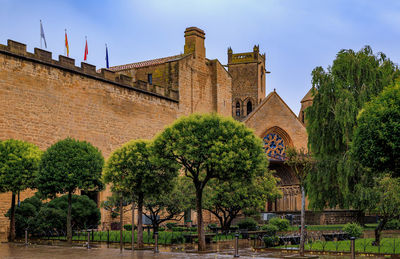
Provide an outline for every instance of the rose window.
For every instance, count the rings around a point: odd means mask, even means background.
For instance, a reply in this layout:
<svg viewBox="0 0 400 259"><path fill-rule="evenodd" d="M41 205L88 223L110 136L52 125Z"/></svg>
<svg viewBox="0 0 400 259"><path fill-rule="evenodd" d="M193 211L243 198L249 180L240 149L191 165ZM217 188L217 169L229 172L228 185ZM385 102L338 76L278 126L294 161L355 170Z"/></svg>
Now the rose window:
<svg viewBox="0 0 400 259"><path fill-rule="evenodd" d="M263 140L264 144L264 149L269 158L273 159L282 160L284 159L285 155L285 145L284 141L278 134L274 133L270 133L265 136Z"/></svg>

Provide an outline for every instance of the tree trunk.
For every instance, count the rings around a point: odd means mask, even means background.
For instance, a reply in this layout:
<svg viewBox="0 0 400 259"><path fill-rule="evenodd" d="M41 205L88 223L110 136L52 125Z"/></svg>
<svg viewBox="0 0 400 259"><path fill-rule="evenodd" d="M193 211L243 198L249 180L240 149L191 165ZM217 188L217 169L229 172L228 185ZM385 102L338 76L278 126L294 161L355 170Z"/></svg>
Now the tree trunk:
<svg viewBox="0 0 400 259"><path fill-rule="evenodd" d="M304 187L305 186L301 185L301 224L300 243L300 256L304 256L305 235L305 192Z"/></svg>
<svg viewBox="0 0 400 259"><path fill-rule="evenodd" d="M197 212L198 236L198 251L206 251L205 236L203 225L202 208L202 189L198 188L196 188L196 208Z"/></svg>
<svg viewBox="0 0 400 259"><path fill-rule="evenodd" d="M16 197L14 192L12 192L11 210L10 221L10 227L9 240L10 242L14 242L15 240L15 234L16 236L15 229L15 199Z"/></svg>
<svg viewBox="0 0 400 259"><path fill-rule="evenodd" d="M72 244L72 232L71 219L72 201L72 193L70 192L68 192L68 202L67 219L67 242L68 244Z"/></svg>
<svg viewBox="0 0 400 259"><path fill-rule="evenodd" d="M143 194L140 194L138 198L138 221L137 228L138 232L137 237L137 244L139 248L143 248L143 224L142 220L143 216Z"/></svg>
<svg viewBox="0 0 400 259"><path fill-rule="evenodd" d="M154 222L152 223L153 227L153 240L155 236L156 231L157 233L159 229L159 223L158 222Z"/></svg>
<svg viewBox="0 0 400 259"><path fill-rule="evenodd" d="M380 244L380 240L381 232L384 228L388 220L387 218L383 218L379 223L376 229L375 230L375 242L374 240L373 245L379 246Z"/></svg>
<svg viewBox="0 0 400 259"><path fill-rule="evenodd" d="M232 216L225 220L225 224L224 225L226 226L224 226L226 229L226 231L229 231L230 227L232 223L232 221L236 216L237 215L233 216Z"/></svg>
<svg viewBox="0 0 400 259"><path fill-rule="evenodd" d="M119 203L120 211L120 253L122 253L123 247L123 196L121 193L120 200L120 205Z"/></svg>
<svg viewBox="0 0 400 259"><path fill-rule="evenodd" d="M131 222L132 227L131 238L131 248L133 252L134 249L134 238L135 234L134 223L134 213L135 209L134 202L134 197L132 197L132 217L131 221L132 223Z"/></svg>

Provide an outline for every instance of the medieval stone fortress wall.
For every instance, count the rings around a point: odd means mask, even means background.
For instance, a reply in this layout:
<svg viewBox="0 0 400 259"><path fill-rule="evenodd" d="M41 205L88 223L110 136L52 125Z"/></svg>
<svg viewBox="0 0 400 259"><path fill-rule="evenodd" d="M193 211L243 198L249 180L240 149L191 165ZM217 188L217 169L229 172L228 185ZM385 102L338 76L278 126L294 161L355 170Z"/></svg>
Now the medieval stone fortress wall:
<svg viewBox="0 0 400 259"><path fill-rule="evenodd" d="M59 140L69 137L88 141L101 150L106 159L113 150L132 139L150 139L180 116L196 112L204 113L217 112L226 116L231 116L231 77L218 60L205 59L204 32L196 28L188 28L185 32L185 53L173 62L149 63L130 71L134 78L126 70L122 71L115 68L96 70L95 66L82 62L80 67L75 66L75 60L61 55L58 60L53 60L51 52L36 48L33 53L27 52L24 44L9 40L7 45L0 45L0 139L18 139L34 143L44 150ZM10 207L11 193L0 194L0 237L5 238L8 227L8 220L4 215ZM102 201L112 194L107 190L99 194L98 200ZM102 224L109 220L109 214L102 208ZM34 191L21 192L21 200L33 195ZM145 77L150 73L155 76L155 82L148 82ZM162 76L156 75L163 75L171 80L161 81Z"/></svg>

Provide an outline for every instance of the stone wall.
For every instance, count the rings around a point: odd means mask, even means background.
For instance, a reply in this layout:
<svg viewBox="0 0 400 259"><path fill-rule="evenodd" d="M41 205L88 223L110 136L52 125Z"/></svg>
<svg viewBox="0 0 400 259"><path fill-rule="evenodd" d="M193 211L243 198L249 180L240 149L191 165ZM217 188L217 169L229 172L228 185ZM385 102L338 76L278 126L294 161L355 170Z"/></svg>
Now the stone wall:
<svg viewBox="0 0 400 259"><path fill-rule="evenodd" d="M75 66L75 60L62 56L57 60L52 60L52 53L38 49L31 53L26 52L26 45L9 40L7 46L0 45L0 140L12 138L32 142L44 150L57 141L69 137L88 141L100 149L106 159L113 150L132 139L150 139L181 115L188 115L194 112L201 113L217 112L226 116L231 115L231 77L219 61L205 59L205 46L195 48L197 55L190 54L176 61L134 70L131 74L103 69L96 73L96 67L82 62L81 67ZM10 206L11 198L10 193L0 194L0 239L5 239L8 228L8 219L3 216ZM112 219L107 211L101 209L102 223L107 226ZM104 201L111 194L108 186L99 196L99 201ZM21 193L21 200L34 194L34 190ZM153 73L153 85L147 84L147 73ZM127 212L124 218L127 223L131 223L131 213ZM197 39L189 42L199 44L205 42ZM205 218L213 219L211 215L206 214Z"/></svg>
<svg viewBox="0 0 400 259"><path fill-rule="evenodd" d="M59 140L68 137L89 141L101 150L106 159L111 152L129 140L141 138L149 139L177 118L178 103L177 99L138 87L127 77L117 75L104 69L101 73L95 73L95 67L84 63L80 68L74 66L74 60L60 56L59 61L51 60L51 53L36 49L34 54L26 52L26 46L9 40L8 46L0 45L0 140L13 138L28 141L37 145L43 150ZM10 193L0 194L0 232L3 232L2 239L8 227L8 221L4 216L10 205L11 200ZM109 191L100 192L100 201L110 195ZM102 221L108 220L107 213L102 209ZM34 192L30 191L21 194L22 200Z"/></svg>

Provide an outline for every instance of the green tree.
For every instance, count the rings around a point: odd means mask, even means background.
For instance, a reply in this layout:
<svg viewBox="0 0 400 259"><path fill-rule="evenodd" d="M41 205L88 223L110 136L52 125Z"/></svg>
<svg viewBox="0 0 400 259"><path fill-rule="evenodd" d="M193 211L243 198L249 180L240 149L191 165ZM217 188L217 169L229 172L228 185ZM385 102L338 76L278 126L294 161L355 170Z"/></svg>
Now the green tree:
<svg viewBox="0 0 400 259"><path fill-rule="evenodd" d="M113 192L112 195L107 197L106 200L101 202L100 207L101 207L111 213L111 217L114 219L120 215L120 209L121 211L120 204L120 199L117 193ZM123 211L124 213L130 210L129 208L126 208L133 203L131 196L123 196L123 200L122 204L124 208Z"/></svg>
<svg viewBox="0 0 400 259"><path fill-rule="evenodd" d="M217 217L223 230L228 231L234 218L241 212L246 211L254 211L258 212L265 209L266 201L278 198L279 194L276 180L269 171L265 171L262 175L257 176L250 180L250 182L244 181L223 181L216 179L211 180L208 186L205 187L204 198L204 208Z"/></svg>
<svg viewBox="0 0 400 259"><path fill-rule="evenodd" d="M371 208L371 212L376 213L380 215L380 221L375 231L375 239L374 244L379 246L381 232L384 228L387 222L400 216L400 178L394 178L387 175L382 177L376 181L377 183L373 189L374 194L376 195L376 199L371 202L375 202L373 207Z"/></svg>
<svg viewBox="0 0 400 259"><path fill-rule="evenodd" d="M244 124L238 122L231 118L224 118L216 114L207 114L203 115L193 114L187 117L183 116L157 136L154 142L154 146L155 152L161 164L165 163L168 164L172 163L180 166L184 175L192 180L196 194L196 204L199 241L198 250L205 250L205 237L202 212L203 206L203 190L211 179L218 179L228 181L234 179L252 179L252 177L260 172L266 171L268 163L262 147L261 139L257 138L250 129L246 128Z"/></svg>
<svg viewBox="0 0 400 259"><path fill-rule="evenodd" d="M181 176L172 182L173 188L171 189L163 190L159 193L149 194L147 198L144 199L144 206L148 212L144 214L151 220L153 226L154 232L158 231L159 225L166 221L178 221L182 219L186 210L191 208L191 197L190 193L185 192L186 188L182 188L183 180Z"/></svg>
<svg viewBox="0 0 400 259"><path fill-rule="evenodd" d="M38 147L30 143L18 140L9 139L0 142L0 192L11 192L12 194L11 205L9 241L15 241L15 202L16 194L28 188L34 188L34 179L36 177L42 152Z"/></svg>
<svg viewBox="0 0 400 259"><path fill-rule="evenodd" d="M349 207L354 196L351 191L352 182L351 171L346 169L346 162L349 157L350 144L353 139L354 128L357 124L356 120L358 113L365 103L380 93L385 86L392 84L399 75L399 69L382 53L374 55L370 47L366 46L358 52L351 50L341 50L327 71L320 67L315 68L312 73L312 83L314 90L313 105L306 110L307 127L309 147L317 161L317 169L308 176L308 196L311 207L321 209L327 206L332 208L337 206L344 207Z"/></svg>
<svg viewBox="0 0 400 259"><path fill-rule="evenodd" d="M158 166L155 160L152 156L151 142L143 140L134 140L127 143L120 148L114 151L108 159L106 164L105 171L103 176L106 183L112 183L112 191L122 195L127 194L132 195L133 200L137 201L138 215L138 244L139 248L143 247L143 225L142 220L144 199L149 193L153 195L159 193L163 190L165 191L171 188L171 181L177 176L177 172L176 168L171 168L167 166Z"/></svg>
<svg viewBox="0 0 400 259"><path fill-rule="evenodd" d="M72 210L72 194L79 189L87 191L100 190L104 187L101 181L101 174L104 163L104 159L100 151L88 142L75 140L70 138L65 139L57 142L48 148L43 155L40 165L40 171L36 182L38 191L46 197L54 197L58 194L68 194L67 225L67 242L72 244L71 208Z"/></svg>
<svg viewBox="0 0 400 259"><path fill-rule="evenodd" d="M306 184L306 179L309 174L314 170L315 163L310 153L304 149L297 150L293 147L289 147L286 151L286 158L285 164L289 165L292 169L299 182L300 187L301 191L301 224L300 247L300 256L304 256L305 232L305 202L306 196L305 192Z"/></svg>
<svg viewBox="0 0 400 259"><path fill-rule="evenodd" d="M379 201L379 197L382 193L377 185L378 179L387 175L396 179L400 179L400 85L398 84L384 88L381 94L365 105L359 114L350 153L350 161L347 168L352 172L351 179L354 183L350 192L354 193L352 205L361 208L365 210L381 212L381 220L376 230L375 242L379 244L380 235L380 231L384 228L386 223L393 216L397 216L386 212L386 208L377 209L378 207L386 204ZM393 204L395 204L396 197L392 196L393 200ZM394 184L392 182L387 183Z"/></svg>

